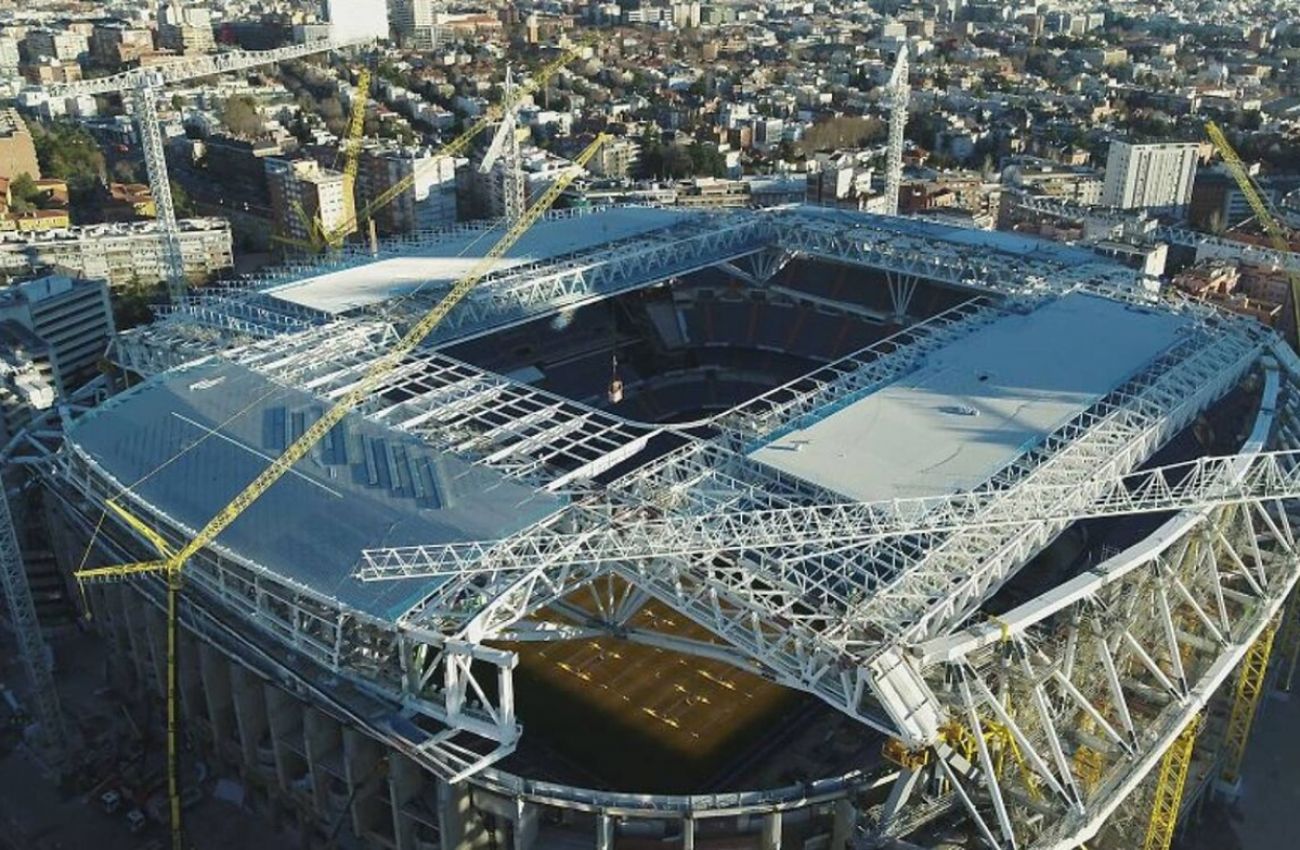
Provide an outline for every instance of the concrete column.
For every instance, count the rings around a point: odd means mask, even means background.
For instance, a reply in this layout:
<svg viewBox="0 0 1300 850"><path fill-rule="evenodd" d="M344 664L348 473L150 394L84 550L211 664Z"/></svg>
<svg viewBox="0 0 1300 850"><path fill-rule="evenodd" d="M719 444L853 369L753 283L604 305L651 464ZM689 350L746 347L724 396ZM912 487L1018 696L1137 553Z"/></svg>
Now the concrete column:
<svg viewBox="0 0 1300 850"><path fill-rule="evenodd" d="M296 766L301 767L301 757L288 747L289 737L301 735L301 706L293 697L281 689L269 683L263 683L263 694L271 736L276 782L279 787L288 792L294 777L291 773L301 774L301 770L292 770Z"/></svg>
<svg viewBox="0 0 1300 850"><path fill-rule="evenodd" d="M388 833L381 821L391 821L390 801L387 795L386 769L380 762L384 754L380 745L360 732L351 728L343 728L343 736L345 773L349 790L352 797L352 817L355 836L364 844L368 844L367 835L375 832Z"/></svg>
<svg viewBox="0 0 1300 850"><path fill-rule="evenodd" d="M264 764L260 746L268 731L268 722L260 678L240 665L231 664L230 674L236 722L246 776L269 780L274 770L274 764Z"/></svg>
<svg viewBox="0 0 1300 850"><path fill-rule="evenodd" d="M468 784L463 782L454 786L438 778L437 784L441 826L440 832L442 845L441 850L468 850L473 844L470 826L473 821L471 809L472 805Z"/></svg>
<svg viewBox="0 0 1300 850"><path fill-rule="evenodd" d="M782 814L779 810L768 813L763 817L760 850L780 850L782 839Z"/></svg>
<svg viewBox="0 0 1300 850"><path fill-rule="evenodd" d="M535 844L539 828L540 812L539 807L517 798L515 802L515 812L513 834L513 850L531 850Z"/></svg>
<svg viewBox="0 0 1300 850"><path fill-rule="evenodd" d="M682 820L682 832L683 850L694 850L695 846L695 818L688 816Z"/></svg>
<svg viewBox="0 0 1300 850"><path fill-rule="evenodd" d="M858 812L852 801L845 798L836 801L834 807L834 815L830 850L845 850L849 846L857 824Z"/></svg>
<svg viewBox="0 0 1300 850"><path fill-rule="evenodd" d="M423 787L423 773L419 766L406 757L394 752L389 752L390 766L388 773L390 798L392 805L395 843L398 850L409 850L415 845L416 822L409 816L403 812L403 807L418 796Z"/></svg>
<svg viewBox="0 0 1300 850"><path fill-rule="evenodd" d="M233 700L231 692L228 661L216 650L206 643L199 646L199 669L203 680L208 716L212 732L214 751L219 755L226 744L233 741Z"/></svg>
<svg viewBox="0 0 1300 850"><path fill-rule="evenodd" d="M303 723L303 737L308 769L311 779L313 805L319 814L329 816L332 812L329 802L328 790L332 777L336 776L331 767L336 763L340 763L338 754L341 747L338 724L315 708L307 707L304 712Z"/></svg>
<svg viewBox="0 0 1300 850"><path fill-rule="evenodd" d="M596 850L612 850L614 842L615 832L615 821L612 816L604 812L600 812L597 816L596 846Z"/></svg>

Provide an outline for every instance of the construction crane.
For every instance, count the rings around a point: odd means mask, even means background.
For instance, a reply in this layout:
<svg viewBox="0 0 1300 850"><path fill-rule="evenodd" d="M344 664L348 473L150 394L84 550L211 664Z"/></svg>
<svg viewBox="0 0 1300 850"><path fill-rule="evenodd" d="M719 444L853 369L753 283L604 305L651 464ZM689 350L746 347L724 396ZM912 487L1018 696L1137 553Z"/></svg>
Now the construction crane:
<svg viewBox="0 0 1300 850"><path fill-rule="evenodd" d="M902 158L904 142L904 134L910 100L909 68L907 47L904 43L900 50L886 89L886 95L889 113L888 140L885 171L885 211L887 215L898 215L902 170Z"/></svg>
<svg viewBox="0 0 1300 850"><path fill-rule="evenodd" d="M131 103L140 140L162 240L165 279L170 297L175 302L185 295L186 285L177 224L156 101L162 89L171 84L218 74L240 71L327 51L361 45L363 41L339 41L325 39L266 51L231 51L208 56L198 56L109 76L46 87L43 91L51 98L121 94Z"/></svg>
<svg viewBox="0 0 1300 850"><path fill-rule="evenodd" d="M514 95L512 70L507 66L503 102L510 105L506 108L492 142L478 168L479 175L490 175L498 161L501 167L501 181L493 187L500 195L499 204L504 219L508 222L517 221L522 214L526 205L526 189L522 171L521 154L518 140L517 121L518 100Z"/></svg>
<svg viewBox="0 0 1300 850"><path fill-rule="evenodd" d="M1208 121L1205 126L1208 137L1220 154L1226 166L1254 212L1256 219L1264 230L1275 250L1283 254L1291 253L1290 242L1286 231L1255 184L1245 165L1222 131L1214 121ZM1300 273L1292 271L1288 273L1293 327L1293 347L1300 351Z"/></svg>
<svg viewBox="0 0 1300 850"><path fill-rule="evenodd" d="M538 90L566 65L581 55L586 48L585 43L579 43L542 67L527 80L506 92L499 107L499 112L489 111L459 135L441 147L435 156L418 165L413 171L368 202L363 208L337 228L324 234L325 243L336 247L342 245L348 234L357 230L360 223L369 222L375 213L385 207L408 190L436 166L440 158L455 157L467 150L475 138L497 120L497 114L504 116L512 115L522 99Z"/></svg>
<svg viewBox="0 0 1300 850"><path fill-rule="evenodd" d="M355 204L355 187L358 170L371 75L370 69L364 67L360 70L352 101L348 126L340 144L338 155L343 158L344 194L345 201ZM318 252L327 247L326 235L320 218L309 216L300 200L293 200L292 208L307 238L300 239L282 234L273 237L276 241L291 245L310 252Z"/></svg>
<svg viewBox="0 0 1300 850"><path fill-rule="evenodd" d="M165 579L167 594L167 726L168 776L173 850L182 850L177 740L177 673L178 605L184 567L194 555L210 544L278 481L328 433L381 385L386 377L411 353L493 268L499 260L555 202L609 137L600 134L538 200L434 307L413 326L386 353L373 362L362 378L221 510L187 543L177 550L147 524L113 501L108 503L116 514L156 548L159 560L84 570L74 573L78 581L119 580L144 575L159 575Z"/></svg>

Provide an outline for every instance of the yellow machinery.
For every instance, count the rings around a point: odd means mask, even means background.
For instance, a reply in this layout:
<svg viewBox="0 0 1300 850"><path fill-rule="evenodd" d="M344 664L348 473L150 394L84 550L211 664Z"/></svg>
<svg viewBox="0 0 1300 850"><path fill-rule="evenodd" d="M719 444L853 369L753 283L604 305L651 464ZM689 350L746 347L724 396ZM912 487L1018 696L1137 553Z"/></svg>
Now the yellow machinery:
<svg viewBox="0 0 1300 850"><path fill-rule="evenodd" d="M1223 745L1223 760L1219 776L1227 783L1235 783L1240 777L1240 771L1254 718L1260 701L1265 691L1268 666L1277 626L1270 624L1260 635L1246 652L1239 669L1233 703L1225 733Z"/></svg>
<svg viewBox="0 0 1300 850"><path fill-rule="evenodd" d="M1164 755L1160 763L1151 814L1141 850L1168 850L1172 843L1180 811L1184 788L1190 767L1196 740L1202 718L1198 715L1190 721Z"/></svg>
<svg viewBox="0 0 1300 850"><path fill-rule="evenodd" d="M1211 120L1204 125L1207 133L1255 214L1257 220L1269 238L1275 250L1287 254L1291 250L1287 234L1256 187L1244 164L1219 127ZM1293 345L1300 351L1300 274L1293 272L1289 274L1293 329Z"/></svg>
<svg viewBox="0 0 1300 850"><path fill-rule="evenodd" d="M177 607L184 567L191 557L211 543L311 450L313 446L373 392L399 363L412 352L494 267L496 263L554 203L608 137L601 134L575 160L575 166L566 171L451 290L387 352L376 360L353 388L345 394L215 516L184 546L176 550L147 524L111 500L110 508L157 549L160 560L84 570L74 573L79 581L114 580L149 574L163 575L167 588L168 648L167 677L167 724L168 774L173 850L182 850L177 752Z"/></svg>
<svg viewBox="0 0 1300 850"><path fill-rule="evenodd" d="M498 114L515 108L522 99L541 88L560 70L580 54L585 45L579 43L542 67L525 82L515 87L510 97L500 103L499 111L490 111L439 150L437 157L429 159L399 181L371 200L349 220L336 229L324 233L324 241L332 247L340 246L348 234L356 230L360 223L368 222L376 212L385 207L410 188L432 168L440 157L454 157L464 152L478 135L496 120Z"/></svg>
<svg viewBox="0 0 1300 850"><path fill-rule="evenodd" d="M464 152L475 138L497 120L498 115L516 107L523 98L540 89L560 70L580 54L585 45L579 43L539 69L528 81L514 88L508 97L495 109L491 110L440 149L437 155L422 163L409 174L371 200L360 210L354 210L350 217L333 230L326 230L318 218L305 228L311 235L310 242L282 239L301 248L319 251L326 248L337 249L362 224L369 223L375 214L408 190L443 158L456 156ZM359 113L354 103L348 136L343 146L346 156L344 174L349 188L348 197L356 197L351 190L355 180L360 152L360 137L364 122L364 112ZM368 88L369 72L364 70L357 86L363 91ZM363 110L365 100L359 98ZM300 219L306 217L299 211Z"/></svg>

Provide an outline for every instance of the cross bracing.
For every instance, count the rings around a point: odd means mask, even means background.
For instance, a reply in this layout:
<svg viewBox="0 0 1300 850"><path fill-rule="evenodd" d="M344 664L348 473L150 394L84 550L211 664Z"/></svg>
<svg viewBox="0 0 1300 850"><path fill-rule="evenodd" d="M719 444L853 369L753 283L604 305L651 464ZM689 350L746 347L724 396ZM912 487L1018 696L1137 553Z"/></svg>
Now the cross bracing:
<svg viewBox="0 0 1300 850"><path fill-rule="evenodd" d="M696 648L810 693L921 750L956 792L933 800L915 788L888 828L964 813L972 828L1002 846L1063 846L1095 831L1230 668L1293 577L1288 504L1295 436L1295 360L1247 323L1210 317L1181 343L997 474L944 522L933 504L924 512L870 517L893 532L855 538L823 515L849 509L843 497L752 460L743 452L798 417L814 417L909 372L928 335L946 339L976 331L986 319L1055 292L1032 280L1014 298L999 289L883 348L856 354L696 433L677 433L681 446L596 490L575 493L575 503L529 533L571 546L530 571L505 558L494 571L490 552L475 555L439 595L426 597L397 624L368 621L323 595L214 548L195 574L222 606L352 681L381 681L376 691L425 701L446 714L445 671L402 656L400 634L427 647L421 653L539 630L540 611L611 573L635 589L632 600L657 599L708 628L716 639ZM430 352L416 352L366 407L365 415L537 486L567 488L635 453L651 431ZM1113 558L995 621L982 621L978 606L1068 521L1124 510L1154 510L1158 500L1184 512L1120 561ZM1284 365L1282 385L1272 369L1259 419L1274 422L1241 458L1194 463L1186 477L1161 473L1125 493L1113 485L1265 359L1266 353ZM346 393L393 329L382 322L346 320L249 344L226 355L280 383L302 386L324 400ZM579 557L616 523L650 508L637 522L672 530L673 542L651 557L621 557L594 567ZM741 518L746 510L782 522L815 517L821 529L737 550L733 540L708 539L705 517L725 517L733 536L755 534ZM1197 529L1213 541L1213 550L1158 589L1173 555ZM110 494L86 467L73 465L65 473L97 505ZM962 568L968 585L945 596L930 582ZM1065 279L1069 288L1098 286L1088 269ZM1157 303L1139 293L1124 297L1159 310L1195 308ZM890 600L872 608L875 593Z"/></svg>
<svg viewBox="0 0 1300 850"><path fill-rule="evenodd" d="M1150 236L1155 241L1196 249L1198 259L1205 257L1221 257L1267 267L1279 268L1291 272L1300 272L1300 257L1293 253L1281 252L1267 246L1229 239L1183 227L1160 224L1151 229ZM1018 193L1012 196L1016 206L1030 212L1056 219L1079 221L1086 220L1103 222L1118 230L1127 225L1143 224L1143 220L1131 213L1106 207L1091 207L1055 198Z"/></svg>
<svg viewBox="0 0 1300 850"><path fill-rule="evenodd" d="M503 561L510 569L525 570L544 565L608 564L719 553L730 550L774 550L835 540L849 547L887 538L925 534L944 534L1051 520L1078 521L1118 515L1139 515L1300 497L1300 454L1284 451L1238 456L1209 457L1133 473L1105 483L1105 495L1075 510L1069 497L1077 485L1059 484L1030 485L1012 513L989 509L1002 505L1002 493L992 491L871 503L848 503L664 517L634 506L601 515L591 531L523 535L511 539L366 550L357 576L364 581L470 574L487 558Z"/></svg>

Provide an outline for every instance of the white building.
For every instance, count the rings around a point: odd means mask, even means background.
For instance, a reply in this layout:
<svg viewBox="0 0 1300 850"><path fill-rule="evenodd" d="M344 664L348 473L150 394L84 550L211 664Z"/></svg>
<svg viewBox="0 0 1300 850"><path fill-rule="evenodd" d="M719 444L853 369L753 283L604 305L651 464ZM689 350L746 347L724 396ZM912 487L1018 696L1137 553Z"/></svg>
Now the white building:
<svg viewBox="0 0 1300 850"><path fill-rule="evenodd" d="M336 40L388 39L389 34L388 6L387 0L325 0L325 8L326 16L331 25L332 37Z"/></svg>
<svg viewBox="0 0 1300 850"><path fill-rule="evenodd" d="M107 284L101 280L75 279L61 275L51 275L10 286L0 292L0 320L12 320L28 329L48 345L53 361L55 384L63 392L96 375L98 365L115 333L113 317Z"/></svg>
<svg viewBox="0 0 1300 850"><path fill-rule="evenodd" d="M1198 145L1194 143L1169 143L1135 144L1113 140L1109 149L1101 201L1105 205L1126 209L1142 208L1182 212L1190 202L1198 159Z"/></svg>
<svg viewBox="0 0 1300 850"><path fill-rule="evenodd" d="M165 280L162 235L155 221L88 225L61 230L23 233L11 232L0 235L0 270L12 275L26 274L56 266L80 277L105 278L114 286L158 283ZM232 235L229 222L222 218L181 219L178 236L185 275L192 282L205 282L217 273L233 268Z"/></svg>
<svg viewBox="0 0 1300 850"><path fill-rule="evenodd" d="M386 206L374 212L376 224L384 233L404 233L442 228L457 222L456 174L457 160L437 154L428 148L404 148L398 149L364 151L359 164L358 191L361 201L368 202L415 175L410 184Z"/></svg>

